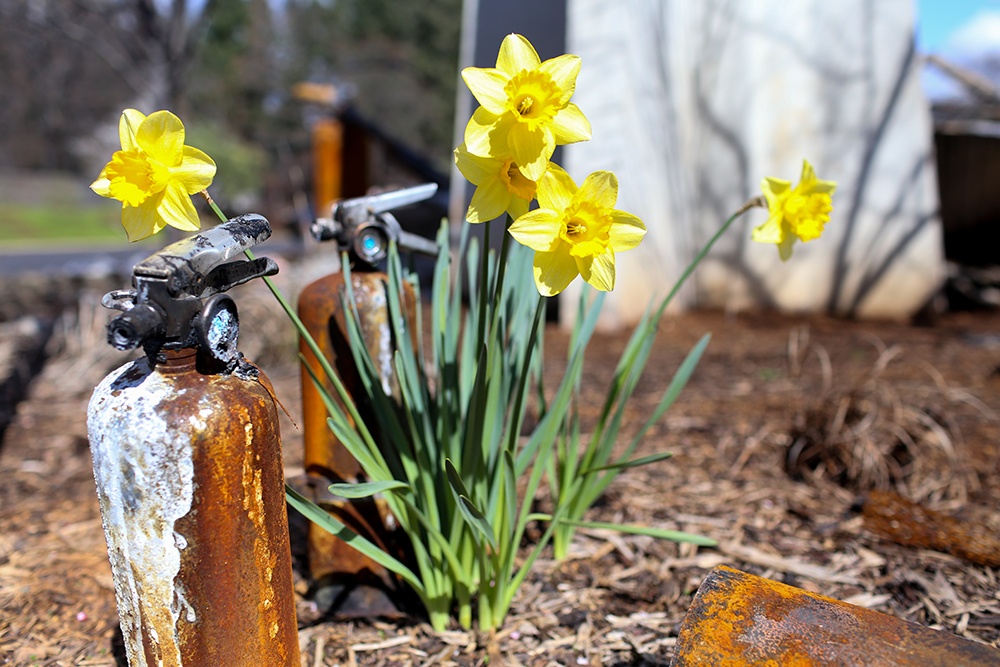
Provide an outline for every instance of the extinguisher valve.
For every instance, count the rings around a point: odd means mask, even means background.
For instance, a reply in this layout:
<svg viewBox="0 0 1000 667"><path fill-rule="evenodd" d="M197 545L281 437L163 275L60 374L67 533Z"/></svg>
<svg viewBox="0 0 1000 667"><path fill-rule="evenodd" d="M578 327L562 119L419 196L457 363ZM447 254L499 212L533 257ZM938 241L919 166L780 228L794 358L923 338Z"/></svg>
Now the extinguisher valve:
<svg viewBox="0 0 1000 667"><path fill-rule="evenodd" d="M143 346L150 355L163 350L195 347L230 370L242 357L236 350L238 318L234 301L221 293L254 278L278 273L277 264L271 258L260 258L250 261L229 261L240 253L266 240L271 234L270 223L262 216L248 213L166 247L133 267L133 289L112 291L101 300L105 307L124 311L108 324L108 342L118 350L128 350Z"/></svg>
<svg viewBox="0 0 1000 667"><path fill-rule="evenodd" d="M408 205L423 201L435 195L438 185L431 183L422 185L379 194L338 201L334 204L329 218L319 218L313 224L311 230L316 241L336 240L340 251L349 253L351 260L373 267L386 257L391 241L395 241L401 250L437 257L438 247L436 243L419 235L404 231L390 211Z"/></svg>

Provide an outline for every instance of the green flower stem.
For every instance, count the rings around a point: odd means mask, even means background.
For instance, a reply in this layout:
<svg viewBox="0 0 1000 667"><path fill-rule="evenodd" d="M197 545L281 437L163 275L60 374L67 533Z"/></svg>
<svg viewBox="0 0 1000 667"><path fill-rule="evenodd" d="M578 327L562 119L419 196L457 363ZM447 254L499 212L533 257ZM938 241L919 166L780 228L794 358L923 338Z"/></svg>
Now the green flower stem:
<svg viewBox="0 0 1000 667"><path fill-rule="evenodd" d="M207 189L206 189L199 192L206 201L212 210L215 212L222 222L226 222L229 220L214 201L209 194Z"/></svg>
<svg viewBox="0 0 1000 667"><path fill-rule="evenodd" d="M502 241L500 254L496 269L497 274L493 291L492 302L493 307L492 312L491 330L496 327L499 314L499 308L502 295L502 290L506 272L507 258L508 257L510 236L507 230L513 222L509 214L506 219L505 228Z"/></svg>
<svg viewBox="0 0 1000 667"><path fill-rule="evenodd" d="M558 560L564 559L583 514L626 464L638 440L633 441L623 458L609 465L609 458L620 429L626 403L634 390L647 360L660 318L669 303L716 242L742 213L756 206L767 206L763 198L758 197L748 201L726 221L694 258L656 309L648 312L636 329L620 361L602 413L580 458L579 432L575 420L566 422L562 429L564 448L557 449L558 457L548 465L557 469L550 472L550 479L559 480L553 489L560 511L565 510L566 519L555 527L553 538L554 557ZM689 377L708 340L703 339L679 370L646 428L668 407ZM637 460L637 465L659 460L665 456L655 456Z"/></svg>
<svg viewBox="0 0 1000 667"><path fill-rule="evenodd" d="M263 280L291 320L297 331L306 341L312 352L322 363L327 359L306 329L294 310L268 276L264 276ZM229 220L211 197L206 189L199 192L223 223ZM251 261L255 259L254 255L249 249L243 252ZM324 369L328 374L332 372L332 367L327 369L328 364L324 364Z"/></svg>
<svg viewBox="0 0 1000 667"><path fill-rule="evenodd" d="M762 198L758 197L750 200L732 215L700 251L688 266L680 277L676 282L657 310L657 321L669 303L679 290L689 276L699 264L714 244L728 229L737 218L749 209L760 205L759 200Z"/></svg>
<svg viewBox="0 0 1000 667"><path fill-rule="evenodd" d="M486 341L486 315L488 304L487 298L489 293L488 284L488 264L490 241L490 221L484 221L484 239L480 253L480 273L478 286L480 294L479 299L476 347L477 354Z"/></svg>

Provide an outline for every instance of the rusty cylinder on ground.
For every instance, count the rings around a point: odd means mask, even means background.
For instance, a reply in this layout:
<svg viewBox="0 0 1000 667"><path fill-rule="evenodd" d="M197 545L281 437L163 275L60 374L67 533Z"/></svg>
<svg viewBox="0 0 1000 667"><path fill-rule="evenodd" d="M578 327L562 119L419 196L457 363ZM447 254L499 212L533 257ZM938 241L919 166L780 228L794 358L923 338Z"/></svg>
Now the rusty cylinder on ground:
<svg viewBox="0 0 1000 667"><path fill-rule="evenodd" d="M780 665L794 667L994 667L1000 664L1000 650L942 631L934 630L890 615L822 596L723 566L718 566L710 572L700 587L680 628L671 667L711 665L719 667L763 667Z"/></svg>
<svg viewBox="0 0 1000 667"><path fill-rule="evenodd" d="M238 319L234 301L221 292L238 283L277 271L272 260L220 263L270 236L269 224L259 216L244 216L167 247L137 265L133 271L134 290L109 293L104 304L124 311L108 325L109 343L122 350L142 346L147 355L112 371L96 388L88 408L88 431L124 642L130 667L245 667L249 665L299 667L299 655L278 420L272 386L264 374L237 351Z"/></svg>

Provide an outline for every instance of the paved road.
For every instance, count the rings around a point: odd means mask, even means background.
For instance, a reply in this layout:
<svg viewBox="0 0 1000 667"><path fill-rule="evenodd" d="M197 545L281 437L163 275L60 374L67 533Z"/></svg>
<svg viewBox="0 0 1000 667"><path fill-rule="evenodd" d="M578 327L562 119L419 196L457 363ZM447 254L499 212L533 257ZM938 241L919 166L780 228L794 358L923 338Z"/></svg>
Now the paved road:
<svg viewBox="0 0 1000 667"><path fill-rule="evenodd" d="M15 250L0 247L0 277L16 275L31 272L43 272L55 275L85 276L90 275L129 275L134 265L157 251L160 246L144 245L138 246L117 246L105 248L89 247L33 248L19 248ZM255 254L260 256L268 254L287 256L300 253L297 244L289 242L268 242L254 249Z"/></svg>
<svg viewBox="0 0 1000 667"><path fill-rule="evenodd" d="M73 275L130 274L132 266L154 252L152 248L119 247L106 249L94 248L82 248L53 250L45 249L26 249L13 252L0 249L0 276L8 276L31 272L43 272L53 274Z"/></svg>

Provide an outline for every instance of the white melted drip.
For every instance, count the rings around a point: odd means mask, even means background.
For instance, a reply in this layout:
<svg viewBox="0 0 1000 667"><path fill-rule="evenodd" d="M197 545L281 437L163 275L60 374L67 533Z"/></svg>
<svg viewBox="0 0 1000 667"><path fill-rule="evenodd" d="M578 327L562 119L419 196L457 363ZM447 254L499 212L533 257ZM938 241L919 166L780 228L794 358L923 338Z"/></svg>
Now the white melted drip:
<svg viewBox="0 0 1000 667"><path fill-rule="evenodd" d="M130 667L147 667L139 622L160 646L158 666L182 665L175 627L183 609L187 621L195 621L195 612L175 582L186 540L174 531L174 523L190 511L193 495L193 468L192 445L186 433L170 427L156 407L172 389L170 383L157 373L151 373L146 358L125 365L108 375L95 389L88 408L88 431L121 624ZM115 388L115 382L130 369L137 379ZM140 597L144 614L140 619Z"/></svg>

